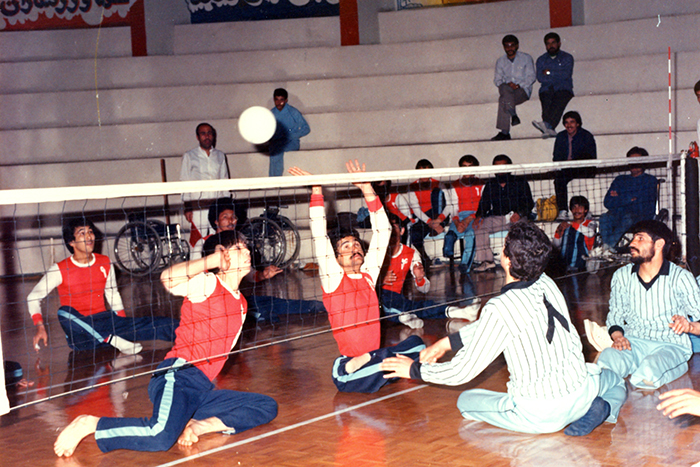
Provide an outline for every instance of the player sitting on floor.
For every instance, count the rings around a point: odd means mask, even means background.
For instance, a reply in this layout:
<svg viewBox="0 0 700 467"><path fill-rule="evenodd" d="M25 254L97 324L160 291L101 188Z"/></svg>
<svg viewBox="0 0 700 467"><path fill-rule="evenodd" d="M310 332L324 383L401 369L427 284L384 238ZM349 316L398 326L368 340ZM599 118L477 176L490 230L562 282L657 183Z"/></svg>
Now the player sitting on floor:
<svg viewBox="0 0 700 467"><path fill-rule="evenodd" d="M604 421L615 422L626 395L625 382L616 374L584 361L579 334L572 324L564 297L553 281L544 272L551 253L551 244L545 233L529 221L519 221L510 227L501 256L501 265L505 272L505 284L500 295L489 300L483 309L479 320L463 327L458 332L440 340L422 352L418 363L402 357L387 358L379 367L389 372L385 377L413 378L440 384L461 385L476 377L502 353L505 357L510 377L506 394L483 389L469 389L460 395L457 405L464 418L482 421L510 430L529 433L557 432L569 424L564 433L574 436L586 435ZM457 352L451 361L436 363L448 351Z"/></svg>
<svg viewBox="0 0 700 467"><path fill-rule="evenodd" d="M153 405L152 418L118 418L81 415L65 428L54 443L54 450L57 456L71 456L82 439L94 433L98 447L104 452L120 449L143 451L166 451L177 441L180 445L189 446L196 442L202 434L217 432L228 434L238 433L269 422L277 416L277 403L266 395L228 390L216 390L212 382L220 372L240 334L247 310L246 301L238 289L241 280L250 270L250 253L236 231L227 231L210 238L204 245L204 258L173 265L161 274L161 282L172 294L184 297L181 312L181 322L174 345L149 382L148 393Z"/></svg>
<svg viewBox="0 0 700 467"><path fill-rule="evenodd" d="M582 271L586 269L586 263L585 259L593 248L594 244L597 227L597 222L587 218L589 210L589 202L584 196L575 196L570 199L569 208L573 216L572 222L565 221L560 223L555 232L554 238L552 243L555 247L560 248L560 255L565 264L568 271Z"/></svg>
<svg viewBox="0 0 700 467"><path fill-rule="evenodd" d="M170 318L160 317L127 318L116 284L115 272L108 257L93 252L95 245L95 225L88 219L81 216L65 219L62 232L65 244L72 255L60 262L52 265L27 297L28 309L36 328L33 344L38 352L40 342L47 346L48 335L42 319L41 302L52 290L57 289L61 306L58 310L58 318L71 349L80 351L112 346L126 354L137 354L143 347L134 341L162 340L172 342L175 338L174 330L178 325L178 321ZM105 309L105 298L110 306L110 312Z"/></svg>
<svg viewBox="0 0 700 467"><path fill-rule="evenodd" d="M332 372L333 379L338 390L345 392L375 392L388 382L378 364L385 358L399 353L417 359L420 351L426 347L418 336L411 336L395 346L383 349L379 348L380 342L379 304L375 287L386 252L391 230L388 219L380 201L369 182L354 183L362 191L369 210L373 231L369 248L365 253L357 232L338 230L332 232L330 239L326 227L323 193L320 186L313 186L312 191L310 213L312 238L323 291L323 301L327 311L333 334L342 355L335 360ZM345 164L350 173L365 172L365 166L350 161ZM288 171L293 175L310 175L309 173L294 166Z"/></svg>
<svg viewBox="0 0 700 467"><path fill-rule="evenodd" d="M381 299L384 311L402 323L412 328L423 328L423 319L440 318L456 318L474 321L479 313L480 299L471 300L471 304L465 307L451 306L444 304L437 304L431 300L416 301L407 299L402 293L405 281L409 274L413 275L415 285L419 292L426 293L430 290L430 281L425 275L425 271L419 253L415 250L401 243L401 238L405 230L399 217L389 212L388 217L392 227L392 232L389 247L390 255L387 259L389 264L382 284Z"/></svg>
<svg viewBox="0 0 700 467"><path fill-rule="evenodd" d="M256 284L263 281L268 280L283 272L281 268L274 265L270 265L258 270L252 270L247 276L245 282L241 285L241 289L245 296L248 303L248 310L255 319L260 322L280 322L280 316L296 315L325 312L322 302L318 301L284 299L267 295L256 295ZM247 207L236 205L231 198L226 197L218 199L209 206L208 220L217 234L226 231L240 230L248 234L250 224L246 224L247 216ZM199 259L202 255L202 245L211 235L199 241L195 247L193 259ZM255 252L253 252L253 267L256 262Z"/></svg>
<svg viewBox="0 0 700 467"><path fill-rule="evenodd" d="M670 262L675 255L673 246L677 243L672 232L664 223L653 220L637 222L630 230L634 235L629 247L633 263L622 267L614 273L611 284L609 313L605 322L613 342L612 347L604 349L598 358L598 364L615 372L623 378L630 376L630 383L635 387L648 390L656 389L678 378L688 371L688 361L692 355L692 346L688 334L700 335L700 291L692 273ZM689 316L694 322L688 321Z"/></svg>

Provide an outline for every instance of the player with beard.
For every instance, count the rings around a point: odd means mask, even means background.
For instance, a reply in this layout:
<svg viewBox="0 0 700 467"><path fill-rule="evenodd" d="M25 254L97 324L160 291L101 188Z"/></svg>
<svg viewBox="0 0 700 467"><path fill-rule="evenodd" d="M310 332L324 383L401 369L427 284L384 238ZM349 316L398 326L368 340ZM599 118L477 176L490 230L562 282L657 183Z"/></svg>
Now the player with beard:
<svg viewBox="0 0 700 467"><path fill-rule="evenodd" d="M415 361L425 346L420 336L412 336L391 347L379 348L381 339L379 303L375 287L387 249L391 231L389 221L380 201L369 182L356 182L355 186L361 190L369 211L373 232L369 247L365 250L357 232L341 228L327 232L322 186L313 186L309 209L311 233L323 291L323 300L335 339L341 356L335 359L332 371L333 380L339 391L371 393L377 391L388 382L379 366L385 358L401 354ZM365 167L356 160L345 163L349 173L365 173ZM289 173L296 176L310 175L310 173L297 167L291 167Z"/></svg>
<svg viewBox="0 0 700 467"><path fill-rule="evenodd" d="M653 390L678 378L688 370L687 362L692 354L691 343L688 334L700 335L700 290L691 273L670 262L675 243L673 234L667 226L660 222L651 220L638 222L630 229L634 236L630 246L633 263L625 266L615 272L611 285L610 308L606 323L613 342L612 347L603 350L598 359L598 364L615 372L623 378L630 376L630 383L637 388ZM689 315L695 322L687 320Z"/></svg>

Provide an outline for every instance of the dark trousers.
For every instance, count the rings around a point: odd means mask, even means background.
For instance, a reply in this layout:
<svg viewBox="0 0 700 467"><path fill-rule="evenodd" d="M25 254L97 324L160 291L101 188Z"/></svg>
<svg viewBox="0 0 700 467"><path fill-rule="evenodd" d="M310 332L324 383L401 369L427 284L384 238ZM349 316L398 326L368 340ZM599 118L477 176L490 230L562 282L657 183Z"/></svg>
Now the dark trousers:
<svg viewBox="0 0 700 467"><path fill-rule="evenodd" d="M418 249L422 256L424 255L423 245L425 237L432 233L438 234L432 228L421 220L417 220L410 228L411 245ZM442 212L445 206L445 196L440 188L434 188L431 193L431 209L424 212L430 219L436 219Z"/></svg>
<svg viewBox="0 0 700 467"><path fill-rule="evenodd" d="M103 453L118 449L127 449L139 451L167 451L177 440L191 418L198 421L217 416L231 431L225 434L238 433L269 422L277 416L277 403L271 398L265 395L229 390L217 390L202 371L180 359L171 358L164 361L160 366L164 371L155 373L148 386L148 393L153 406L153 414L151 418L119 418L103 417L99 420L95 437L98 446ZM176 366L185 363L179 370Z"/></svg>
<svg viewBox="0 0 700 467"><path fill-rule="evenodd" d="M379 364L386 358L398 355L404 355L414 360L419 360L420 351L427 348L420 337L413 335L394 346L369 352L371 357L370 361L349 375L345 370L345 365L352 357L341 356L335 360L332 373L333 380L338 390L342 392L350 392L371 393L375 392L388 383L396 381L400 378L384 379L385 372L379 369Z"/></svg>
<svg viewBox="0 0 700 467"><path fill-rule="evenodd" d="M161 340L173 342L175 338L175 330L179 324L178 320L165 317L143 317L139 318L121 317L110 311L84 316L70 306L61 306L58 311L58 319L64 331L70 348L78 351L89 350L110 346L104 341L111 335L115 335L132 342L141 341Z"/></svg>
<svg viewBox="0 0 700 467"><path fill-rule="evenodd" d="M560 122L565 109L569 101L574 97L571 92L564 90L560 90L556 91L540 91L539 96L542 109L542 120L546 123L554 130Z"/></svg>

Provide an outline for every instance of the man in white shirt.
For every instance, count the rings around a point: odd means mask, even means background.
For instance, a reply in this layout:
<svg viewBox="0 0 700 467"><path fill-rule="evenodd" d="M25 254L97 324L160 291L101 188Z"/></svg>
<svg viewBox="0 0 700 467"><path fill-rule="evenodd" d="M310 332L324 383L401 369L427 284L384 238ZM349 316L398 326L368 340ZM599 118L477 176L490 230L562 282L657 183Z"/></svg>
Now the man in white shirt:
<svg viewBox="0 0 700 467"><path fill-rule="evenodd" d="M209 123L200 123L196 128L196 135L199 145L183 155L180 180L184 181L197 180L209 180L228 179L229 175L225 153L215 148L216 142L216 130ZM184 193L181 198L185 204L184 217L194 226L190 238L190 242L193 247L199 239L215 232L210 226L208 218L208 208L212 201L225 196L229 194L220 190L215 192L206 192Z"/></svg>
<svg viewBox="0 0 700 467"><path fill-rule="evenodd" d="M494 84L499 90L499 103L496 128L501 131L491 140L510 140L510 127L520 123L515 107L530 99L532 86L536 79L536 74L532 56L518 51L519 43L517 36L508 34L501 40L506 53L496 61Z"/></svg>

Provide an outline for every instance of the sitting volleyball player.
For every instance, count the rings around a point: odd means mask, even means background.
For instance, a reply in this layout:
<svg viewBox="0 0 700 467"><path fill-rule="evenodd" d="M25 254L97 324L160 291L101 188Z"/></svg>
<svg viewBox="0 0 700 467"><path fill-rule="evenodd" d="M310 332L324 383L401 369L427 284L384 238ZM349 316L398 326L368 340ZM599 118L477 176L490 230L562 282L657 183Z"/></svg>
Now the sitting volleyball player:
<svg viewBox="0 0 700 467"><path fill-rule="evenodd" d="M585 259L593 248L597 229L597 223L587 217L589 212L589 202L584 196L575 196L570 199L569 208L573 217L572 222L565 221L560 223L555 232L554 238L552 243L555 247L560 248L561 258L564 260L567 270L582 271L586 269L586 263Z"/></svg>
<svg viewBox="0 0 700 467"><path fill-rule="evenodd" d="M393 347L380 349L379 304L375 287L391 232L387 216L369 181L355 184L362 191L370 213L373 233L369 248L365 253L357 233L353 231L334 231L330 239L326 229L324 203L321 186L313 186L312 191L310 213L312 238L323 291L323 300L335 339L342 355L335 360L332 372L333 380L339 391L374 393L388 382L378 364L386 357L401 354L417 359L420 351L426 347L418 336L412 336ZM349 161L345 164L350 173L364 172L365 167ZM296 166L288 171L293 175L311 175Z"/></svg>
<svg viewBox="0 0 700 467"><path fill-rule="evenodd" d="M673 246L677 243L672 232L664 223L652 219L635 223L630 229L634 236L629 246L632 263L622 267L614 273L611 284L609 312L606 321L607 329L612 341L612 346L603 350L598 358L598 364L615 372L623 378L630 376L629 381L634 387L647 390L656 389L680 377L688 371L688 361L693 354L689 334L700 335L700 291L692 273L670 262L675 254Z"/></svg>
<svg viewBox="0 0 700 467"><path fill-rule="evenodd" d="M388 216L392 229L389 247L390 253L388 269L382 282L381 300L384 311L402 323L412 328L422 328L424 324L422 319L439 318L453 318L464 319L473 321L477 318L480 302L479 298L471 300L471 304L465 307L451 306L444 304L437 304L431 300L409 300L401 293L406 279L409 275L413 276L415 285L419 292L426 293L430 290L430 282L426 275L419 253L415 250L401 243L401 239L405 230L399 217L389 212Z"/></svg>
<svg viewBox="0 0 700 467"><path fill-rule="evenodd" d="M33 344L37 352L41 341L46 347L48 338L41 312L41 302L52 290L57 289L61 306L58 310L58 318L71 349L80 351L112 346L126 354L138 353L143 347L134 341L162 340L172 342L175 338L175 330L179 321L164 317L127 318L116 284L115 272L108 257L93 252L95 245L95 226L89 219L80 216L66 219L62 231L65 244L72 255L60 262L52 265L27 297L28 309L36 328ZM110 311L105 308L105 298L110 307Z"/></svg>
<svg viewBox="0 0 700 467"><path fill-rule="evenodd" d="M217 432L234 434L269 422L277 416L277 403L266 395L228 390L216 390L212 381L218 376L238 338L247 312L246 301L238 289L241 280L250 270L250 253L236 231L226 231L212 237L204 244L204 258L173 265L161 274L162 284L174 295L184 297L181 312L181 323L177 330L175 343L149 382L148 393L153 405L153 417L121 418L80 415L61 432L54 445L54 450L57 456L71 456L82 439L94 433L98 447L104 452L120 449L143 451L167 451L175 442L186 447L196 443L202 434Z"/></svg>
<svg viewBox="0 0 700 467"><path fill-rule="evenodd" d="M519 221L510 227L501 256L506 282L500 295L489 300L483 309L479 320L463 327L458 332L440 340L422 352L418 363L400 356L386 359L379 367L390 372L386 378L398 377L420 379L429 382L450 385L460 385L468 382L477 376L503 352L510 375L507 394L483 389L469 389L460 395L457 405L464 418L482 421L510 430L529 433L543 433L556 432L567 426L565 433L574 436L586 435L604 421L615 422L626 396L625 382L617 374L584 361L579 335L571 321L563 295L552 280L544 273L551 251L551 245L545 233L533 224L526 221ZM436 363L448 350L457 352L451 361Z"/></svg>

